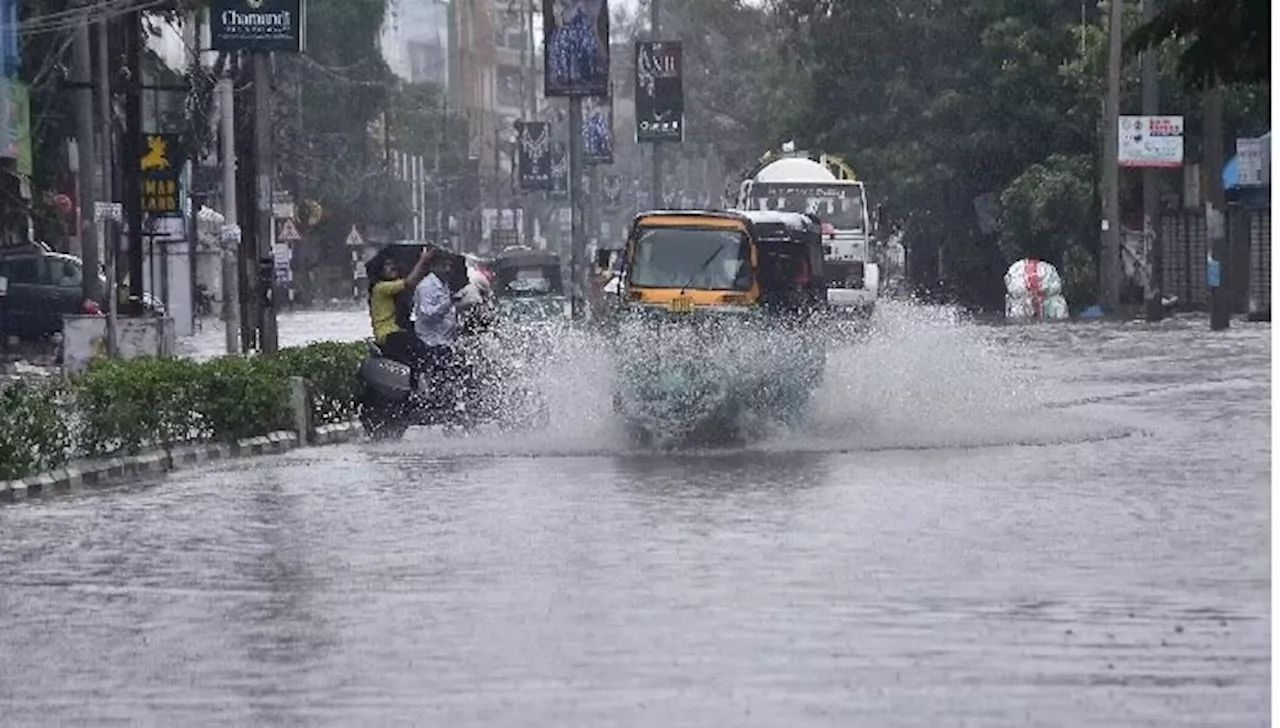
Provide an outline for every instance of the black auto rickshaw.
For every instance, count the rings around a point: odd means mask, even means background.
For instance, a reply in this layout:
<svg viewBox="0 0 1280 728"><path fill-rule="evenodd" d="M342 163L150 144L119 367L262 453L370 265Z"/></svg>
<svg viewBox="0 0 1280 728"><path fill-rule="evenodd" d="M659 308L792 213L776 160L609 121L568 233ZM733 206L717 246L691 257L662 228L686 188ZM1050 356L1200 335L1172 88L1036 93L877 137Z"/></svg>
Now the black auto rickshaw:
<svg viewBox="0 0 1280 728"><path fill-rule="evenodd" d="M528 249L506 250L495 258L492 267L495 278L493 288L503 317L515 320L546 320L567 316L569 312L569 302L564 290L560 257L554 252Z"/></svg>

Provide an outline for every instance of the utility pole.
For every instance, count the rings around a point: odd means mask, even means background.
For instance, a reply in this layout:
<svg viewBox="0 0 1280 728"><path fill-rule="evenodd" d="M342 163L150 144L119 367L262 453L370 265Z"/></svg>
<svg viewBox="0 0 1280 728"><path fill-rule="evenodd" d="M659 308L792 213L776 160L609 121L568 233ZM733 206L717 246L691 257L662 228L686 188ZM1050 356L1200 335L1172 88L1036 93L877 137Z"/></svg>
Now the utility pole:
<svg viewBox="0 0 1280 728"><path fill-rule="evenodd" d="M444 209L446 184L442 176L442 155L448 140L448 115L447 94L442 94L440 109L440 134L434 159L434 177L436 188L436 224L435 241L437 245L444 246L447 241L447 232L445 228L447 217Z"/></svg>
<svg viewBox="0 0 1280 728"><path fill-rule="evenodd" d="M582 313L583 271L583 259L585 252L582 176L583 171L582 108L582 97L573 95L569 100L569 129L570 143L569 166L569 191L571 210L571 314L574 319L578 319Z"/></svg>
<svg viewBox="0 0 1280 728"><path fill-rule="evenodd" d="M1164 318L1163 293L1163 249L1161 213L1158 184L1159 174L1155 168L1143 169L1144 238L1148 243L1147 259L1149 283L1146 292L1146 318L1148 322L1158 322ZM1152 116L1159 113L1160 95L1158 72L1158 53L1154 48L1142 52L1141 66L1143 115ZM1142 14L1144 23L1149 23L1157 15L1156 0L1142 0Z"/></svg>
<svg viewBox="0 0 1280 728"><path fill-rule="evenodd" d="M522 44L521 57L523 87L521 97L522 101L521 118L527 120L533 120L539 117L536 99L536 66L533 35L534 0L521 0L521 20L524 40ZM535 221L541 216L536 212L540 207L536 192L525 191L523 195L524 199L524 219L523 242L529 248L534 248L534 233ZM517 155L520 141L517 137L516 143Z"/></svg>
<svg viewBox="0 0 1280 728"><path fill-rule="evenodd" d="M665 205L663 187L664 150L661 142L656 140L651 143L652 164L651 197L651 209L663 209ZM650 40L656 42L661 40L660 33L661 0L650 0Z"/></svg>
<svg viewBox="0 0 1280 728"><path fill-rule="evenodd" d="M1222 177L1224 162L1223 135L1223 99L1221 82L1215 77L1211 86L1204 91L1203 106L1204 150L1202 169L1209 254L1207 264L1207 281L1210 292L1210 318L1212 331L1229 329L1232 304L1230 273L1231 266L1230 253L1226 231L1226 208L1225 193Z"/></svg>
<svg viewBox="0 0 1280 728"><path fill-rule="evenodd" d="M129 288L129 313L140 316L144 293L143 268L143 218L141 184L141 153L140 144L143 124L141 98L143 81L141 69L142 35L141 31L142 13L135 10L123 16L128 84L125 90L125 124L122 136L121 151L123 166L122 200L129 234L128 266Z"/></svg>
<svg viewBox="0 0 1280 728"><path fill-rule="evenodd" d="M114 177L113 133L108 36L109 20L104 17L97 26L98 52L98 80L97 85L101 123L102 197L116 203ZM115 357L118 352L116 326L118 307L117 266L119 243L119 235L115 228L116 221L109 215L103 219L104 254L108 290L105 295L107 306L106 326L107 352L110 357Z"/></svg>
<svg viewBox="0 0 1280 728"><path fill-rule="evenodd" d="M222 208L224 223L221 234L222 292L222 317L224 322L226 354L240 353L240 330L238 252L237 248L240 241L237 210L236 157L234 110L234 89L230 63L228 63L227 75L219 80L219 103L221 134L222 191Z"/></svg>
<svg viewBox="0 0 1280 728"><path fill-rule="evenodd" d="M253 52L253 60L255 169L257 179L256 194L257 198L256 237L258 259L259 321L259 349L265 353L275 353L278 348L277 315L274 298L275 280L272 244L273 230L273 216L272 212L274 167L272 159L271 98L269 57L266 52Z"/></svg>
<svg viewBox="0 0 1280 728"><path fill-rule="evenodd" d="M200 164L200 150L193 143L188 151L189 172L187 185L189 208L188 213L187 250L188 303L193 332L199 315L198 270L199 213L203 196L196 194L195 186L197 171ZM203 11L198 9L188 12L183 30L184 45L187 50L187 58L189 73L193 76L200 71L200 57L198 47L200 36L200 22ZM207 130L208 120L204 118L193 120L205 125Z"/></svg>
<svg viewBox="0 0 1280 728"><path fill-rule="evenodd" d="M1104 118L1104 139L1102 184L1103 192L1103 237L1101 249L1100 271L1103 307L1110 312L1119 307L1120 291L1120 225L1119 194L1119 111L1122 65L1122 26L1123 4L1120 0L1110 0L1107 87Z"/></svg>
<svg viewBox="0 0 1280 728"><path fill-rule="evenodd" d="M75 31L73 52L76 69L77 147L79 194L79 235L83 273L82 280L82 294L84 298L95 301L102 301L98 275L99 263L99 245L97 237L97 224L94 213L95 203L101 199L96 180L95 169L98 163L94 140L93 88L90 32L87 17L82 16Z"/></svg>

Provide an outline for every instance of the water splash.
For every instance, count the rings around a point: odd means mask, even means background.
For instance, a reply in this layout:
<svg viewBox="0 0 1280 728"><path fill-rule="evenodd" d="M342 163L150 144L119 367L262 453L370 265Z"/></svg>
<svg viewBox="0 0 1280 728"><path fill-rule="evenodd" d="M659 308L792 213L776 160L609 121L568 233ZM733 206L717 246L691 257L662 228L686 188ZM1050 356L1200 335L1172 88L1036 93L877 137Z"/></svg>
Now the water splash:
<svg viewBox="0 0 1280 728"><path fill-rule="evenodd" d="M763 438L735 444L738 450L826 452L1039 444L1124 436L1131 433L1078 420L1047 406L1053 394L1029 351L992 328L970 322L956 309L902 302L884 302L867 325L823 324L823 331L832 341L821 383L814 392L806 416L795 426L769 422ZM531 433L479 433L467 438L448 438L428 431L410 431L409 440L441 455L547 456L616 455L652 451L635 443L612 406L618 382L615 356L626 356L636 341L553 323L508 333L510 346L520 349L532 364L532 379L550 399L550 424ZM776 355L767 366L777 369L787 355L784 338L762 335L760 328L744 327L735 339L733 323L722 324L723 342L717 346L694 342L697 355L733 365L760 364L763 352ZM744 382L758 376L760 368L743 375Z"/></svg>

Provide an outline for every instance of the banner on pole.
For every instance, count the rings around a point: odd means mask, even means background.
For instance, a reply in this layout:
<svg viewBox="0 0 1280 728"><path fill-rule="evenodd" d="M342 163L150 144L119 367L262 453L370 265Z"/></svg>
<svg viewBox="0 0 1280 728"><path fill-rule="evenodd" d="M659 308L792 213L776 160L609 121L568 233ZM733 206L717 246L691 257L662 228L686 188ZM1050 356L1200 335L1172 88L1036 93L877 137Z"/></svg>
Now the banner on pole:
<svg viewBox="0 0 1280 728"><path fill-rule="evenodd" d="M613 107L611 97L594 96L584 98L582 102L583 110L582 144L584 164L612 164L614 159Z"/></svg>
<svg viewBox="0 0 1280 728"><path fill-rule="evenodd" d="M543 15L544 89L545 97L604 96L609 93L610 47L609 9L607 0L542 0Z"/></svg>
<svg viewBox="0 0 1280 728"><path fill-rule="evenodd" d="M550 124L546 122L533 122L515 121L518 155L518 179L521 190L549 190L552 185L552 147L550 135Z"/></svg>
<svg viewBox="0 0 1280 728"><path fill-rule="evenodd" d="M550 190L550 196L554 199L566 199L569 194L569 157L568 150L565 144L557 142L553 147L551 162L551 176L552 184Z"/></svg>
<svg viewBox="0 0 1280 728"><path fill-rule="evenodd" d="M636 113L636 142L682 142L684 137L684 105L682 75L682 48L679 41L666 42L637 42L636 47L635 67Z"/></svg>

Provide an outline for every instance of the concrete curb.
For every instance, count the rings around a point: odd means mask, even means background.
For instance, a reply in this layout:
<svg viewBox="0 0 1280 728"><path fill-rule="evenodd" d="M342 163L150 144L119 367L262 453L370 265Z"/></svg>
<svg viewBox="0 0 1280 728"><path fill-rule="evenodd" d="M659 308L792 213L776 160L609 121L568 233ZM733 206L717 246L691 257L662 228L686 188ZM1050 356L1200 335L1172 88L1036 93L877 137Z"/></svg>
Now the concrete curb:
<svg viewBox="0 0 1280 728"><path fill-rule="evenodd" d="M60 469L18 480L0 481L0 504L83 489L117 485L128 479L157 475L198 466L205 463L232 459L284 453L301 447L297 432L281 431L238 441L234 444L218 443L195 443L128 456L78 462ZM312 443L317 446L346 443L362 439L364 430L355 421L317 427Z"/></svg>

